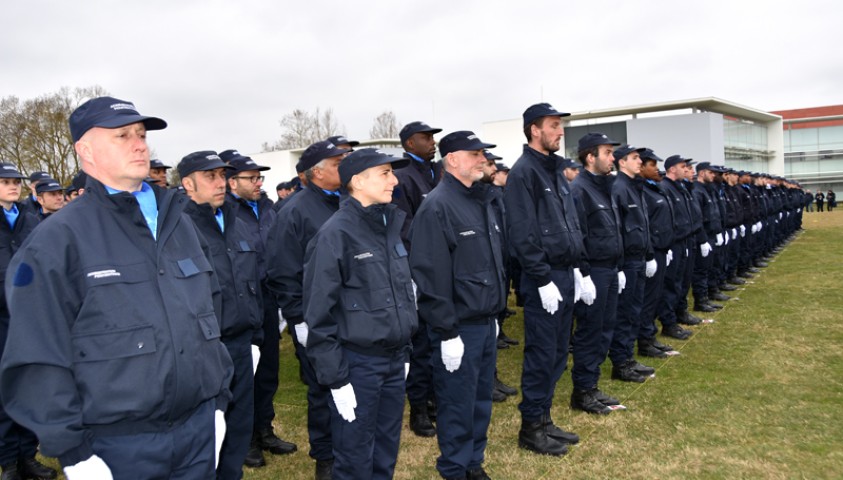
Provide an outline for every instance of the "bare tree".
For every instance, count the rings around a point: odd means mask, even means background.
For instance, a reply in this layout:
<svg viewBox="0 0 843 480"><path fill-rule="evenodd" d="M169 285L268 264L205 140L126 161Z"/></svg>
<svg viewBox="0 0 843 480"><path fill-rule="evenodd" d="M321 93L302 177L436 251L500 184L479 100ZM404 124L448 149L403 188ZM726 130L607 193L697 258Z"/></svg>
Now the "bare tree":
<svg viewBox="0 0 843 480"><path fill-rule="evenodd" d="M311 144L342 133L339 123L331 108L322 111L318 108L312 113L300 109L296 109L282 118L279 122L282 128L281 138L274 142L264 142L261 148L264 152L289 149L302 148Z"/></svg>
<svg viewBox="0 0 843 480"><path fill-rule="evenodd" d="M0 99L0 156L3 160L15 164L20 171L27 175L35 171L44 171L63 184L67 184L79 167L68 125L68 119L73 110L79 105L90 98L108 94L101 86L70 89L64 86L58 91L33 99L22 101L15 96L11 96Z"/></svg>
<svg viewBox="0 0 843 480"><path fill-rule="evenodd" d="M393 111L385 111L374 119L374 123L369 133L371 139L389 139L398 138L400 129L399 128L399 123Z"/></svg>

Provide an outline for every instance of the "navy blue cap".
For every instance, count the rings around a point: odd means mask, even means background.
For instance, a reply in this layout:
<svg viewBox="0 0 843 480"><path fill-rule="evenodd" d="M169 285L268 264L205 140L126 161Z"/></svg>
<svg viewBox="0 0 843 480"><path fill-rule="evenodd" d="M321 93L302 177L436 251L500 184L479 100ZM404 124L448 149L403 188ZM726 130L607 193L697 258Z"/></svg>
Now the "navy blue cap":
<svg viewBox="0 0 843 480"><path fill-rule="evenodd" d="M578 153L600 145L609 145L616 146L621 144L613 140L604 134L597 132L592 132L586 134L578 140Z"/></svg>
<svg viewBox="0 0 843 480"><path fill-rule="evenodd" d="M729 169L723 166L717 165L711 165L709 169L717 173L726 173Z"/></svg>
<svg viewBox="0 0 843 480"><path fill-rule="evenodd" d="M342 155L353 150L339 148L331 142L325 140L310 145L303 153L296 166L296 170L300 173L310 169L324 159Z"/></svg>
<svg viewBox="0 0 843 480"><path fill-rule="evenodd" d="M457 131L448 134L441 139L439 143L440 156L444 158L449 153L463 150L468 151L473 151L496 147L496 145L482 142L472 131Z"/></svg>
<svg viewBox="0 0 843 480"><path fill-rule="evenodd" d="M685 158L680 155L673 155L668 157L665 161L664 166L665 171L669 170L673 166L683 162L689 165L693 164L692 163L690 158Z"/></svg>
<svg viewBox="0 0 843 480"><path fill-rule="evenodd" d="M88 176L84 171L80 170L73 177L70 186L65 190L68 192L76 191L85 188Z"/></svg>
<svg viewBox="0 0 843 480"><path fill-rule="evenodd" d="M360 144L360 142L353 140L348 140L344 135L340 135L336 136L332 136L326 139L328 141L336 145L343 145L347 144L351 147L354 147Z"/></svg>
<svg viewBox="0 0 843 480"><path fill-rule="evenodd" d="M192 173L198 171L205 171L220 168L231 169L232 167L224 162L216 152L212 151L198 151L189 154L182 158L177 167L180 177L183 178Z"/></svg>
<svg viewBox="0 0 843 480"><path fill-rule="evenodd" d="M562 164L564 169L572 168L575 169L581 169L582 165L579 163L569 158L564 157L562 158L563 162Z"/></svg>
<svg viewBox="0 0 843 480"><path fill-rule="evenodd" d="M648 148L645 148L643 152L642 151L640 155L642 159L647 160L653 160L657 162L661 162L665 161L658 156L657 156L653 150Z"/></svg>
<svg viewBox="0 0 843 480"><path fill-rule="evenodd" d="M171 166L164 164L161 160L157 159L151 159L150 162L150 168L160 168L167 169L172 168Z"/></svg>
<svg viewBox="0 0 843 480"><path fill-rule="evenodd" d="M612 152L616 162L633 152L638 152L639 155L648 149L642 147L636 147L628 144L619 147Z"/></svg>
<svg viewBox="0 0 843 480"><path fill-rule="evenodd" d="M39 182L35 189L36 190L36 194L40 195L41 193L55 191L61 191L65 189L61 185L57 180L48 177Z"/></svg>
<svg viewBox="0 0 843 480"><path fill-rule="evenodd" d="M491 152L485 149L483 153L487 160L495 161L500 160L502 160L502 157L498 156Z"/></svg>
<svg viewBox="0 0 843 480"><path fill-rule="evenodd" d="M220 153L218 156L232 168L226 171L227 178L240 172L247 171L263 171L270 170L271 167L258 165L250 157L241 155L237 150L230 149Z"/></svg>
<svg viewBox="0 0 843 480"><path fill-rule="evenodd" d="M374 148L364 148L355 151L344 158L340 164L338 169L342 185L347 185L351 180L353 176L373 167L389 163L393 165L393 169L401 168L409 164L410 159L396 157Z"/></svg>
<svg viewBox="0 0 843 480"><path fill-rule="evenodd" d="M17 170L16 166L10 163L4 162L0 162L0 178L11 178L26 179L27 177Z"/></svg>
<svg viewBox="0 0 843 480"><path fill-rule="evenodd" d="M696 169L697 172L705 170L710 170L715 171L710 162L699 162L701 163L697 164Z"/></svg>
<svg viewBox="0 0 843 480"><path fill-rule="evenodd" d="M522 116L523 120L523 126L526 126L534 122L536 119L547 116L552 116L563 117L570 116L570 113L560 112L558 111L548 103L540 103L529 106L524 112Z"/></svg>
<svg viewBox="0 0 843 480"><path fill-rule="evenodd" d="M497 171L505 171L507 172L511 169L506 164L499 162L495 163Z"/></svg>
<svg viewBox="0 0 843 480"><path fill-rule="evenodd" d="M49 174L47 172L41 171L35 171L30 174L29 179L30 182L33 183L37 182L41 180L51 178Z"/></svg>
<svg viewBox="0 0 843 480"><path fill-rule="evenodd" d="M434 134L442 132L442 129L432 127L425 123L420 121L415 121L407 124L400 130L399 137L402 143L406 142L411 136L417 133L429 133Z"/></svg>
<svg viewBox="0 0 843 480"><path fill-rule="evenodd" d="M73 142L77 141L89 130L94 127L111 128L116 128L142 121L147 130L160 130L167 127L167 123L159 118L140 115L133 103L111 97L98 97L87 101L72 112L69 118L69 125Z"/></svg>

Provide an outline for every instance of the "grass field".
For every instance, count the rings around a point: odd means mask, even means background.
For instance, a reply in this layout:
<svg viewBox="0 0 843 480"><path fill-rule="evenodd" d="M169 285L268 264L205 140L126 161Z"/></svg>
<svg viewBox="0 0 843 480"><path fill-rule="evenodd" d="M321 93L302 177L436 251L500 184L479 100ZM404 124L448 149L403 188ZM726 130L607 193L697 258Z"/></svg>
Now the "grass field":
<svg viewBox="0 0 843 480"><path fill-rule="evenodd" d="M609 361L604 366L601 389L622 399L628 410L600 418L568 409L571 383L568 371L560 380L552 413L557 424L582 436L582 441L563 458L534 455L516 447L520 420L516 396L494 407L485 469L495 479L729 478L843 478L843 294L843 212L805 214L805 231L779 255L719 313L712 315L716 323L697 327L691 340L669 342L683 353L667 360L639 359L657 369L656 377L641 385L610 380ZM314 463L307 455L305 387L297 380L297 368L289 338L284 339L282 347L281 387L276 398L277 433L299 445L298 453L284 457L267 455L268 467L246 471L245 479L312 479ZM405 419L396 479L439 479L434 467L438 451L435 439L423 439L411 434ZM520 346L498 352L500 376L508 384L519 385L522 352ZM507 334L522 339L522 319L520 313L506 322Z"/></svg>
<svg viewBox="0 0 843 480"><path fill-rule="evenodd" d="M717 322L692 328L696 333L687 341L670 341L682 354L665 360L639 359L657 369L656 377L638 385L610 380L609 361L604 366L601 389L621 399L629 410L600 418L568 409L571 388L570 373L566 372L559 383L552 413L557 424L578 433L583 440L563 458L536 455L517 448L517 435L520 424L516 396L494 407L485 467L493 479L738 479L843 478L843 294L843 212L805 214L804 232L749 284L720 312L711 316ZM300 383L290 338L286 334L282 344L281 386L276 397L276 432L283 438L297 443L300 451L288 456L266 455L268 467L245 471L245 480L313 478L314 463L307 454L305 387ZM406 412L396 479L437 479L434 463L439 451L434 439L421 439L408 431ZM499 351L500 377L508 384L520 386L521 346ZM508 335L523 339L521 312L505 324Z"/></svg>

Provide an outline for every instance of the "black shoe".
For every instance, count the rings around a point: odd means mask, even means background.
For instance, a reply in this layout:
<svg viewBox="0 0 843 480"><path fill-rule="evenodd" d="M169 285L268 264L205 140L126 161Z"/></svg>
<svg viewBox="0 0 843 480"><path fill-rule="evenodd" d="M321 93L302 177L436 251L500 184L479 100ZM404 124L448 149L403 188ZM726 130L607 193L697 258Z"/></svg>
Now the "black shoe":
<svg viewBox="0 0 843 480"><path fill-rule="evenodd" d="M655 369L649 366L642 364L638 362L633 359L633 370L644 376L649 376L655 374Z"/></svg>
<svg viewBox="0 0 843 480"><path fill-rule="evenodd" d="M22 479L31 479L44 480L57 478L57 471L39 462L33 457L29 458L19 460L18 470L19 474Z"/></svg>
<svg viewBox="0 0 843 480"><path fill-rule="evenodd" d="M498 336L498 341L502 341L509 345L519 345L519 341L508 336L502 331L501 330L499 337Z"/></svg>
<svg viewBox="0 0 843 480"><path fill-rule="evenodd" d="M690 314L690 312L686 311L677 312L677 322L681 324L688 325L696 325L701 324L702 320L694 315Z"/></svg>
<svg viewBox="0 0 843 480"><path fill-rule="evenodd" d="M611 379L629 382L645 383L646 379L645 377L634 370L633 360L629 360L612 368Z"/></svg>
<svg viewBox="0 0 843 480"><path fill-rule="evenodd" d="M334 458L329 460L317 460L315 467L315 480L331 480L333 475L332 476L334 462Z"/></svg>
<svg viewBox="0 0 843 480"><path fill-rule="evenodd" d="M676 350L672 346L663 343L654 338L652 342L654 347L664 352L668 352Z"/></svg>
<svg viewBox="0 0 843 480"><path fill-rule="evenodd" d="M522 420L522 425L518 437L518 443L519 447L540 454L558 456L565 455L568 451L567 445L560 441L547 435L541 420L536 422L526 422Z"/></svg>
<svg viewBox="0 0 843 480"><path fill-rule="evenodd" d="M663 327L661 332L663 336L665 336L681 340L687 340L691 336L693 332L684 329L677 324L672 325Z"/></svg>
<svg viewBox="0 0 843 480"><path fill-rule="evenodd" d="M765 268L769 266L770 265L766 262L762 260L757 260L754 262L754 266L757 268Z"/></svg>
<svg viewBox="0 0 843 480"><path fill-rule="evenodd" d="M568 445L577 444L580 440L579 436L574 433L563 430L555 425L549 414L544 414L541 419L546 434L550 437Z"/></svg>
<svg viewBox="0 0 843 480"><path fill-rule="evenodd" d="M257 444L261 449L270 451L270 453L278 455L289 454L297 451L297 447L295 444L282 440L274 434L273 430L270 426L269 428L263 428L258 430L257 435Z"/></svg>
<svg viewBox="0 0 843 480"><path fill-rule="evenodd" d="M734 285L742 285L746 284L746 282L744 278L742 278L736 274L736 275L728 280L727 279L727 283Z"/></svg>
<svg viewBox="0 0 843 480"><path fill-rule="evenodd" d="M255 439L250 442L250 446L244 461L244 466L251 468L257 468L264 467L266 464L264 456L262 451L260 447Z"/></svg>
<svg viewBox="0 0 843 480"><path fill-rule="evenodd" d="M665 352L657 348L651 343L643 343L639 340L638 350L638 354L641 356L657 358L667 358L668 356Z"/></svg>
<svg viewBox="0 0 843 480"><path fill-rule="evenodd" d="M493 387L492 393L492 397L491 397L493 402L498 403L503 402L508 398L507 395L498 389Z"/></svg>
<svg viewBox="0 0 843 480"><path fill-rule="evenodd" d="M754 274L760 273L760 270L754 267L748 267L746 271L749 273Z"/></svg>
<svg viewBox="0 0 843 480"><path fill-rule="evenodd" d="M595 398L601 403L607 406L611 406L620 405L620 401L617 399L606 394L595 387L594 392Z"/></svg>
<svg viewBox="0 0 843 480"><path fill-rule="evenodd" d="M714 310L719 310L723 308L723 305L714 303L709 300L707 304L710 307L716 309Z"/></svg>
<svg viewBox="0 0 843 480"><path fill-rule="evenodd" d="M507 317L515 315L517 314L516 310L508 308L506 308L505 311L506 318Z"/></svg>
<svg viewBox="0 0 843 480"><path fill-rule="evenodd" d="M723 301L727 301L731 299L731 297L722 293L718 291L719 292L709 293L709 298L710 300Z"/></svg>
<svg viewBox="0 0 843 480"><path fill-rule="evenodd" d="M586 413L605 415L611 413L612 411L608 406L598 400L596 397L597 388L595 388L588 390L575 390L572 392L570 405L572 409L585 411Z"/></svg>
<svg viewBox="0 0 843 480"><path fill-rule="evenodd" d="M719 285L719 289L722 291L736 291L737 287L731 284L727 283L723 283Z"/></svg>
<svg viewBox="0 0 843 480"><path fill-rule="evenodd" d="M699 302L695 302L693 309L695 311L707 313L713 313L719 310L712 305L707 303ZM689 325L695 325L699 323L691 323L684 319L680 318L677 322Z"/></svg>
<svg viewBox="0 0 843 480"><path fill-rule="evenodd" d="M0 475L0 480L23 480L18 471L18 467L17 463L10 463L2 466L2 475Z"/></svg>
<svg viewBox="0 0 843 480"><path fill-rule="evenodd" d="M510 347L510 345L502 339L498 338L496 342L497 349L499 350L506 349Z"/></svg>
<svg viewBox="0 0 843 480"><path fill-rule="evenodd" d="M513 396L517 395L518 391L516 388L509 386L504 383L495 375L494 382L494 389L496 389L508 396Z"/></svg>
<svg viewBox="0 0 843 480"><path fill-rule="evenodd" d="M489 477L482 467L477 469L467 471L466 480L491 480L491 477Z"/></svg>
<svg viewBox="0 0 843 480"><path fill-rule="evenodd" d="M744 279L752 279L753 277L753 275L747 271L743 271L738 273L737 276Z"/></svg>
<svg viewBox="0 0 843 480"><path fill-rule="evenodd" d="M428 409L426 404L411 406L410 411L410 428L417 436L426 437L431 437L435 436L436 432L428 415Z"/></svg>

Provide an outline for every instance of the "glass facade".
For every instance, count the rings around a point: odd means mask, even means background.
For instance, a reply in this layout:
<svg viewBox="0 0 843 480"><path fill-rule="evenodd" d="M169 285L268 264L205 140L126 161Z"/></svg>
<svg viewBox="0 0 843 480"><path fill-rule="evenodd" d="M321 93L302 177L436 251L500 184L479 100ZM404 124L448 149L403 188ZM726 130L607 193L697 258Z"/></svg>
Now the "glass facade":
<svg viewBox="0 0 843 480"><path fill-rule="evenodd" d="M785 176L792 176L803 183L809 188L814 189L818 187L824 190L831 188L839 191L843 185L843 125L806 128L787 128L792 125L785 124L784 136L785 162Z"/></svg>
<svg viewBox="0 0 843 480"><path fill-rule="evenodd" d="M769 160L773 158L774 152L768 151L767 127L753 122L731 118L724 116L724 146L726 163L731 167L741 170L756 171L766 171Z"/></svg>
<svg viewBox="0 0 843 480"><path fill-rule="evenodd" d="M587 133L598 132L606 135L611 139L623 144L627 143L627 129L625 121L588 125L566 126L563 139L565 144L564 147L564 156L573 160L577 161L578 140ZM563 152L557 152L557 154L563 154Z"/></svg>

